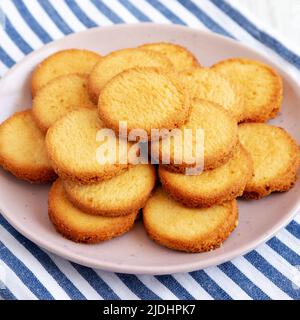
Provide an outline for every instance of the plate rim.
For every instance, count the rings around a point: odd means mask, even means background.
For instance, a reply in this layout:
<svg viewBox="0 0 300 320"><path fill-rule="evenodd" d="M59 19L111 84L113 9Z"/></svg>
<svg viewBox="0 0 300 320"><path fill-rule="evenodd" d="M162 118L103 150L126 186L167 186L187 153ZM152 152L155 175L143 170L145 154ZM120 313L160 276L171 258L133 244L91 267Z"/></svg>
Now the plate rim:
<svg viewBox="0 0 300 320"><path fill-rule="evenodd" d="M77 253L68 251L62 247L52 247L49 241L36 237L34 233L30 232L19 223L13 220L10 216L4 205L0 203L0 210L4 218L19 232L24 236L37 245L46 250L70 261L89 267L113 272L117 272L129 274L143 274L156 275L171 274L183 272L189 272L206 268L212 266L216 266L225 262L229 261L238 256L244 255L254 249L261 244L266 242L277 233L280 229L284 227L293 219L300 207L300 195L292 208L274 225L270 229L267 233L262 235L251 242L235 249L225 254L223 253L222 258L213 258L203 261L180 264L176 266L144 266L120 264L113 262L105 262L93 259L89 257L83 257ZM256 55L258 55L270 62L270 65L274 65L287 80L300 91L300 87L292 76L287 72L275 61L271 59L262 52L236 40L208 31L201 30L191 27L179 25L158 23L148 23L143 23L121 24L92 28L71 34L59 39L52 41L27 55L6 72L0 81L0 87L7 77L22 65L26 63L33 56L50 47L55 43L59 44L65 40L80 35L92 33L102 30L102 33L109 29L130 28L146 28L153 27L169 29L179 29L204 35L208 35L214 38L227 42L232 45L246 49Z"/></svg>

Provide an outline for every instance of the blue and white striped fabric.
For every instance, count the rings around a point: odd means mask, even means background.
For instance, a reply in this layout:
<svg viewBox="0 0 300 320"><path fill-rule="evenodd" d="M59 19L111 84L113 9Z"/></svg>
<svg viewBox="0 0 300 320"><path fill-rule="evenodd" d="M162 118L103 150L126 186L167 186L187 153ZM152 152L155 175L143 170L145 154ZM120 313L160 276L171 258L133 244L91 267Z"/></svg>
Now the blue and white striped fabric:
<svg viewBox="0 0 300 320"><path fill-rule="evenodd" d="M300 299L300 290L292 282L299 278L300 256L300 214L290 224L269 241L250 253L218 266L195 272L161 276L140 276L111 273L80 266L44 251L21 235L0 215L0 275L6 274L6 288L0 288L0 296L4 299ZM300 79L300 56L293 52L274 36L266 32L257 21L249 18L223 0L76 0L1 0L0 4L5 15L5 24L0 30L0 75L3 76L8 69L30 52L53 40L84 29L118 23L130 23L150 21L162 23L175 23L212 31L244 42L272 58L294 76ZM0 24L3 19L0 15Z"/></svg>

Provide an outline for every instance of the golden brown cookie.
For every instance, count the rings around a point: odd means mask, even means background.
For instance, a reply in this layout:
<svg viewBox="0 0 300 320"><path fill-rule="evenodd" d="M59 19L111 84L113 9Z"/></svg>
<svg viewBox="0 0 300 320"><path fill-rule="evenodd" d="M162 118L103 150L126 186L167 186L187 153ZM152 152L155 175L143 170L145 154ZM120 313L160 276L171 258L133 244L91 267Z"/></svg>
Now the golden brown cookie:
<svg viewBox="0 0 300 320"><path fill-rule="evenodd" d="M178 72L193 68L200 65L195 57L190 51L183 47L177 44L170 43L164 42L158 42L156 43L148 43L141 46L139 48L151 50L158 52L162 54L168 58L170 60L174 67Z"/></svg>
<svg viewBox="0 0 300 320"><path fill-rule="evenodd" d="M14 114L0 125L0 165L18 178L34 183L42 183L54 180L56 176L52 168L46 152L44 136L37 126L32 117L31 110L25 110Z"/></svg>
<svg viewBox="0 0 300 320"><path fill-rule="evenodd" d="M108 161L101 162L102 159L99 158L99 150L103 147L102 155L105 155L106 149L108 153L116 145L117 152L119 144L125 145L126 141L122 141L109 136L106 140L97 141L97 135L100 130L105 128L102 122L97 116L97 111L85 108L70 112L61 119L56 122L48 131L46 137L46 145L49 156L54 169L61 178L74 181L81 183L94 183L105 179L109 179L121 173L128 168L128 163L118 163L118 153L115 162L107 160L111 160L109 153L104 159Z"/></svg>
<svg viewBox="0 0 300 320"><path fill-rule="evenodd" d="M254 176L247 184L244 193L244 198L258 199L268 195L272 192L277 191L283 192L289 190L294 184L297 178L297 173L300 163L299 147L295 141L284 129L267 124L255 123L247 123L239 126L239 137L242 144L250 154L253 160L254 168Z"/></svg>
<svg viewBox="0 0 300 320"><path fill-rule="evenodd" d="M212 102L218 104L223 107L239 122L244 119L244 102L242 97L239 93L234 84L228 79L221 74L211 69L197 67L192 69L184 71L180 75L181 80L185 86L189 91L192 98L201 99L207 100Z"/></svg>
<svg viewBox="0 0 300 320"><path fill-rule="evenodd" d="M98 98L103 87L114 77L118 74L122 72L131 68L140 67L150 67L171 69L173 67L171 62L163 55L159 53L148 50L133 48L125 49L112 52L104 57L95 67L92 71L89 77L88 86L88 90L91 98L94 103L98 103Z"/></svg>
<svg viewBox="0 0 300 320"><path fill-rule="evenodd" d="M98 53L87 50L77 49L68 49L66 50L59 51L51 55L40 63L36 68L33 73L32 78L32 94L34 97L38 90L51 80L59 76L76 73L81 74L89 74L96 63L100 61L102 57Z"/></svg>
<svg viewBox="0 0 300 320"><path fill-rule="evenodd" d="M102 90L99 97L98 108L99 116L106 126L118 132L120 121L126 121L128 130L137 129L144 129L151 139L151 128L160 129L165 128L167 130L182 126L186 121L190 110L190 105L187 93L183 88L176 77L175 73L153 68L135 68L123 72L112 79Z"/></svg>
<svg viewBox="0 0 300 320"><path fill-rule="evenodd" d="M42 131L45 132L58 120L71 111L82 107L89 108L94 108L96 107L91 101L87 92L87 77L83 75L71 74L55 78L49 82L42 88L37 93L33 101L33 105L32 109L34 118Z"/></svg>
<svg viewBox="0 0 300 320"><path fill-rule="evenodd" d="M211 67L213 69L227 77L235 84L238 89L238 91L244 99L245 107L243 122L263 122L275 117L279 112L281 107L283 90L281 77L276 71L269 66L258 61L241 58L232 58L220 62Z"/></svg>
<svg viewBox="0 0 300 320"><path fill-rule="evenodd" d="M167 169L172 171L185 173L187 168L191 168L195 166L198 159L202 155L197 152L196 143L196 129L202 130L204 134L204 170L213 169L218 167L227 162L232 155L237 145L238 139L238 127L236 122L225 109L211 102L203 100L193 100L191 108L191 112L188 120L184 125L180 127L182 134L181 144L170 135L161 141L153 142L152 147L152 157L155 159L159 158L160 163L166 164ZM184 142L184 135L187 134L186 129L192 130L192 140L188 139ZM182 163L176 163L176 154L182 155ZM170 158L170 165L163 160ZM184 151L189 151L184 158ZM203 151L203 145L199 144L201 148ZM189 152L192 157L187 156ZM187 144L188 140L191 143ZM156 154L158 150L159 155Z"/></svg>
<svg viewBox="0 0 300 320"><path fill-rule="evenodd" d="M223 165L215 169L202 172L200 175L195 175L191 176L178 173L171 172L167 170L162 166L159 167L159 174L160 180L165 191L178 201L189 207L208 207L228 201L232 200L242 195L247 182L252 178L253 172L253 167L252 160L248 152L240 145L236 149L231 159Z"/></svg>
<svg viewBox="0 0 300 320"><path fill-rule="evenodd" d="M96 184L87 185L83 185L69 181L65 181L63 182L68 198L74 205L82 210L91 214L107 216L117 216L126 215L137 211L142 208L149 197L154 186L156 177L155 168L149 164L140 164L131 167L125 172L111 179L100 182Z"/></svg>
<svg viewBox="0 0 300 320"><path fill-rule="evenodd" d="M145 228L148 234L153 240L162 245L172 249L189 252L200 252L213 250L218 247L226 240L237 225L238 221L238 213L236 200L234 200L208 208L188 208L179 203L174 200L159 188L149 200L143 210L143 220Z"/></svg>
<svg viewBox="0 0 300 320"><path fill-rule="evenodd" d="M125 216L119 217L107 217L91 215L85 213L71 204L68 199L62 183L59 178L53 185L49 193L48 208L49 218L59 233L60 233L65 237L76 242L91 243L95 243L111 239L127 232L133 227L135 219L137 215L137 211Z"/></svg>

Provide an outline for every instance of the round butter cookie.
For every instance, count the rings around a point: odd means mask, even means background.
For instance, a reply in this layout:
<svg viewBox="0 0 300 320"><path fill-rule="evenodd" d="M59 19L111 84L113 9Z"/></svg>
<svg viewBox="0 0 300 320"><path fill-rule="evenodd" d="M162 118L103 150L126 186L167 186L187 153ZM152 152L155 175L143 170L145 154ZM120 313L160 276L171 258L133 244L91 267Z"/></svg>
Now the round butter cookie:
<svg viewBox="0 0 300 320"><path fill-rule="evenodd" d="M212 69L221 73L232 81L236 86L240 94L244 100L244 113L243 122L264 122L276 116L280 110L281 107L283 90L281 77L276 71L269 66L258 61L239 58L235 58L231 59L225 60L213 65Z"/></svg>
<svg viewBox="0 0 300 320"><path fill-rule="evenodd" d="M128 69L138 67L150 67L171 69L173 67L171 62L163 55L157 52L152 52L154 51L135 48L130 48L128 49L124 49L112 52L104 57L94 68L91 73L89 77L88 86L88 90L91 98L94 103L97 103L101 91L104 86L114 77L118 74Z"/></svg>
<svg viewBox="0 0 300 320"><path fill-rule="evenodd" d="M33 119L31 110L26 110L16 113L0 125L0 163L2 167L10 172L18 178L34 183L42 183L54 180L56 176L48 158L45 146L45 138Z"/></svg>
<svg viewBox="0 0 300 320"><path fill-rule="evenodd" d="M106 126L113 129L118 132L120 121L126 121L128 130L137 129L142 129L146 131L151 140L151 129L171 129L176 128L184 124L188 117L190 109L190 105L187 93L181 85L173 72L166 72L162 69L150 68L135 68L123 72L112 79L102 90L99 97L98 108L99 116Z"/></svg>
<svg viewBox="0 0 300 320"><path fill-rule="evenodd" d="M250 154L253 160L254 170L254 176L246 185L244 193L244 198L258 199L268 195L272 192L277 191L281 192L289 190L294 184L297 178L297 173L300 163L299 147L295 141L284 129L267 124L257 123L246 123L239 126L239 138L244 147Z"/></svg>
<svg viewBox="0 0 300 320"><path fill-rule="evenodd" d="M180 72L181 71L199 66L199 64L197 60L191 52L185 48L179 45L171 43L161 42L157 42L159 43L148 43L141 46L139 48L151 50L158 52L162 54L170 60L174 67L176 71Z"/></svg>
<svg viewBox="0 0 300 320"><path fill-rule="evenodd" d="M252 160L248 152L240 145L236 149L231 159L223 165L215 169L202 172L201 174L192 176L171 172L167 170L162 166L159 167L159 174L160 180L165 191L178 201L189 207L208 207L228 201L232 200L242 195L247 182L252 178L253 172L253 167Z"/></svg>
<svg viewBox="0 0 300 320"><path fill-rule="evenodd" d="M165 164L167 169L172 171L185 173L187 168L193 168L196 164L197 157L196 138L196 129L203 129L204 151L203 153L204 157L203 170L213 169L222 165L230 159L237 145L238 139L238 127L236 122L225 109L211 102L203 100L192 100L191 112L188 121L180 128L182 135L181 144L175 143L178 141L173 138L172 134L161 140L152 142L152 157L159 160L159 162ZM184 141L185 129L191 130L192 134L192 139ZM177 163L176 154L182 154L181 163ZM183 157L184 153L188 150L193 159L189 155ZM170 160L167 164L165 159Z"/></svg>
<svg viewBox="0 0 300 320"><path fill-rule="evenodd" d="M103 148L103 152L99 154L105 154L106 150L116 147L116 151L118 151L118 145L128 143L124 140L120 140L109 137L104 141L97 141L97 134L105 127L101 121L97 116L97 111L83 108L71 112L61 119L56 122L48 131L46 137L46 145L49 156L54 169L61 178L86 184L93 183L106 179L109 179L119 174L128 168L128 163L126 158L123 164L118 162L118 152L115 160L108 155L104 160L98 157L99 152L101 145Z"/></svg>
<svg viewBox="0 0 300 320"><path fill-rule="evenodd" d="M228 79L221 74L211 69L199 67L184 71L179 75L184 85L189 92L192 98L203 99L218 104L223 107L239 122L243 121L244 117L244 102L242 97L239 93L235 85Z"/></svg>
<svg viewBox="0 0 300 320"><path fill-rule="evenodd" d="M75 206L88 213L91 214L107 216L117 216L126 215L137 211L142 208L149 197L155 184L156 175L155 168L151 165L140 164L131 167L125 172L111 179L100 182L96 184L84 185L65 180L63 184L69 199Z"/></svg>
<svg viewBox="0 0 300 320"><path fill-rule="evenodd" d="M65 237L75 242L90 243L95 243L111 239L127 232L133 227L137 212L133 212L128 215L120 217L107 217L91 215L85 213L71 204L68 199L62 183L59 178L53 185L49 193L48 206L48 213L51 221L59 233L60 233Z"/></svg>
<svg viewBox="0 0 300 320"><path fill-rule="evenodd" d="M54 79L47 83L44 87L39 90L34 99L32 109L34 117L38 125L43 132L46 132L50 126L69 112L75 109L83 107L90 108L95 108L95 105L91 101L87 92L87 77L82 75L70 74L69 75L61 76Z"/></svg>
<svg viewBox="0 0 300 320"><path fill-rule="evenodd" d="M227 239L238 223L238 213L236 199L222 204L213 206L209 208L188 208L179 203L174 200L159 188L149 200L143 210L143 220L146 231L151 238L158 243L171 249L189 252L201 252L213 250L218 247Z"/></svg>
<svg viewBox="0 0 300 320"><path fill-rule="evenodd" d="M88 50L76 49L67 49L55 53L51 55L40 63L35 69L33 73L31 82L32 88L32 94L34 97L38 90L51 80L59 76L76 73L83 74L89 74L94 66L103 58L99 54Z"/></svg>

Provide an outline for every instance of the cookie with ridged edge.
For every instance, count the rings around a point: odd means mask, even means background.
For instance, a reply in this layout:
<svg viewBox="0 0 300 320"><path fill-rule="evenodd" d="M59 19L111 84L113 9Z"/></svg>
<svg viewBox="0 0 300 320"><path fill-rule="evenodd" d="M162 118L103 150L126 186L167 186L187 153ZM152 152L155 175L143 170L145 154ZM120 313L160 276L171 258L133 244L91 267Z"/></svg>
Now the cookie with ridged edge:
<svg viewBox="0 0 300 320"><path fill-rule="evenodd" d="M107 216L117 216L126 215L136 211L142 208L149 197L155 184L156 176L155 168L151 165L147 164L140 164L131 167L123 173L111 179L100 182L96 184L84 185L68 181L63 182L68 198L75 206L88 213L91 214Z"/></svg>
<svg viewBox="0 0 300 320"><path fill-rule="evenodd" d="M213 206L209 208L189 208L174 200L159 187L149 200L143 210L143 222L148 235L156 242L171 249L189 252L203 252L215 249L221 245L229 236L238 224L238 212L236 200L229 201L222 204Z"/></svg>
<svg viewBox="0 0 300 320"><path fill-rule="evenodd" d="M281 192L286 191L293 187L297 178L297 174L300 163L300 156L299 147L294 139L282 128L267 124L257 123L246 123L239 126L239 138L244 147L250 154L253 160L254 172L254 176L246 185L243 196L250 199L259 199L266 196L275 191Z"/></svg>
<svg viewBox="0 0 300 320"><path fill-rule="evenodd" d="M133 226L138 212L133 212L128 215L119 217L105 217L86 214L74 206L72 204L68 199L61 180L59 178L53 185L49 192L48 207L48 211L49 217L58 232L72 241L86 243L95 243L109 240L115 237L120 236L130 230Z"/></svg>
<svg viewBox="0 0 300 320"><path fill-rule="evenodd" d="M159 167L159 174L160 180L165 191L178 201L189 207L208 207L228 201L232 200L242 195L247 182L252 178L253 172L253 166L251 157L247 151L240 145L236 149L231 159L226 163L216 169L205 171L198 175L186 175L178 173L174 173L167 170L162 166Z"/></svg>
<svg viewBox="0 0 300 320"><path fill-rule="evenodd" d="M103 142L105 143L104 149L110 149L116 147L116 160L118 160L118 146L121 142L125 146L126 141L108 137L105 141L97 141L97 133L105 127L97 115L97 111L85 108L70 112L61 119L56 122L48 131L46 137L46 145L49 157L53 167L57 174L64 179L70 180L85 184L94 183L105 179L109 179L121 173L128 168L128 157L122 164L117 161L113 163L98 158L98 154L99 148ZM105 160L110 160L106 156Z"/></svg>
<svg viewBox="0 0 300 320"><path fill-rule="evenodd" d="M164 42L158 42L156 43L148 43L141 46L139 48L151 50L158 52L162 54L168 58L170 60L174 67L178 72L181 71L199 66L199 64L197 60L193 54L188 50L184 47L177 44L170 43Z"/></svg>
<svg viewBox="0 0 300 320"><path fill-rule="evenodd" d="M35 96L39 89L43 87L47 83L56 77L68 74L72 74L76 73L81 74L89 74L93 68L102 58L98 53L92 51L80 49L68 49L59 51L51 55L42 61L35 69L33 73L31 81L32 91L32 95Z"/></svg>
<svg viewBox="0 0 300 320"><path fill-rule="evenodd" d="M193 168L196 164L197 157L196 156L196 129L202 129L204 134L203 138L204 142L204 158L203 169L207 170L219 167L230 159L238 143L238 127L234 118L230 116L227 110L218 105L208 101L202 100L193 100L191 106L191 112L188 120L180 129L182 133L182 144L175 143L176 140L170 135L159 141L153 141L151 157L159 161L159 163L163 163L165 159L170 159L169 163L164 163L166 168L171 171L185 173L187 168ZM184 129L192 130L192 140L187 146L187 141L184 141ZM176 163L176 154L182 154L182 163ZM184 150L191 155L194 159L187 156L183 159Z"/></svg>
<svg viewBox="0 0 300 320"><path fill-rule="evenodd" d="M283 90L282 80L279 74L271 67L261 62L243 58L232 58L219 62L212 66L212 69L221 73L232 81L236 86L244 101L244 122L264 122L275 117L281 109Z"/></svg>
<svg viewBox="0 0 300 320"><path fill-rule="evenodd" d="M218 104L223 107L239 122L244 121L244 103L243 98L239 92L234 84L227 78L221 74L213 70L208 68L204 68L196 67L197 68L190 69L180 73L180 77L184 85L189 91L192 98L199 99L203 99Z"/></svg>
<svg viewBox="0 0 300 320"><path fill-rule="evenodd" d="M5 169L10 172L18 178L34 183L43 183L51 181L55 179L56 175L51 165L47 155L45 144L45 138L33 119L31 110L25 110L14 114L0 125L0 165Z"/></svg>
<svg viewBox="0 0 300 320"><path fill-rule="evenodd" d="M50 126L69 112L82 107L89 108L97 108L91 101L87 92L87 76L74 74L70 74L55 78L49 82L42 88L38 92L34 98L33 103L32 110L34 118L42 131L46 132Z"/></svg>
<svg viewBox="0 0 300 320"><path fill-rule="evenodd" d="M102 90L99 97L98 106L98 110L99 116L106 126L118 132L120 121L126 121L128 130L137 129L144 129L151 140L151 129L166 129L168 130L179 127L187 121L190 110L190 101L188 95L177 78L177 74L173 72L167 72L163 69L149 68L134 68L125 71L119 74L110 81Z"/></svg>
<svg viewBox="0 0 300 320"><path fill-rule="evenodd" d="M124 71L132 68L141 67L150 67L172 69L173 67L171 62L163 55L157 52L149 50L134 48L129 48L111 52L107 55L95 66L90 74L88 84L88 91L93 102L97 103L101 91L106 84L114 77L118 74Z"/></svg>

